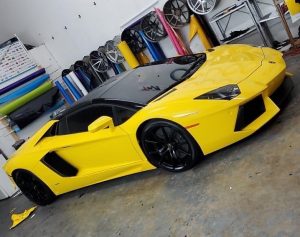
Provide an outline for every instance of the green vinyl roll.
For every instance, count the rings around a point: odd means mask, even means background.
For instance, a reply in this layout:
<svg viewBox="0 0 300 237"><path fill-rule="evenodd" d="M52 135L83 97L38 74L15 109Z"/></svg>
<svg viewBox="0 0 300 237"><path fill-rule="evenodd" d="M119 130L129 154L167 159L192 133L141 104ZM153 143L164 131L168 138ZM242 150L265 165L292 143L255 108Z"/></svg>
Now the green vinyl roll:
<svg viewBox="0 0 300 237"><path fill-rule="evenodd" d="M7 115L11 113L22 106L39 96L43 94L52 88L52 83L50 82L46 82L40 86L27 94L19 98L0 107L0 115Z"/></svg>

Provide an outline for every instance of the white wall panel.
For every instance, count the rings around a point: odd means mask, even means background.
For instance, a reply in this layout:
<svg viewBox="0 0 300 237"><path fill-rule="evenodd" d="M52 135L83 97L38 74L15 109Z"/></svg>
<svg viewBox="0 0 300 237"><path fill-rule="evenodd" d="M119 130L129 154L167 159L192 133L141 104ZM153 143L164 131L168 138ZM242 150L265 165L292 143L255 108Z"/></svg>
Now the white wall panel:
<svg viewBox="0 0 300 237"><path fill-rule="evenodd" d="M0 42L9 39L14 32L25 42L35 45L39 45L45 43L50 50L61 65L67 67L76 60L81 58L100 46L121 32L120 26L128 20L142 11L152 2L157 1L141 0L112 0L108 1L100 0L95 0L96 6L94 5L94 1L80 0L53 0L49 1L43 0L29 0L25 1L9 0L1 0L0 3ZM163 5L165 1L160 1L159 6ZM66 25L67 30L63 29ZM81 14L81 18L77 17Z"/></svg>

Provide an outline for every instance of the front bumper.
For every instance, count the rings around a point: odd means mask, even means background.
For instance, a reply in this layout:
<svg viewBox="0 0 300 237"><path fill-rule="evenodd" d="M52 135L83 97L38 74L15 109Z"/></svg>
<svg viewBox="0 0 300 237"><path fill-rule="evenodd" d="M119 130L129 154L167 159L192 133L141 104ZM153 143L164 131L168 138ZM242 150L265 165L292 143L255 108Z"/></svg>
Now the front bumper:
<svg viewBox="0 0 300 237"><path fill-rule="evenodd" d="M249 136L255 132L277 115L280 111L280 106L288 97L293 87L291 79L283 75L271 79L268 85L256 83L254 83L250 80L246 81L240 86L242 93L240 97L230 101L209 101L213 104L215 104L214 108L220 108L220 103L225 107L216 113L212 113L199 119L196 116L192 123L198 123L201 125L199 126L188 130L200 145L202 150L205 155L213 152L243 139Z"/></svg>
<svg viewBox="0 0 300 237"><path fill-rule="evenodd" d="M291 92L293 88L293 84L292 80L288 77L286 77L281 85L268 97L261 95L258 96L244 104L239 107L235 128L235 133L244 129L256 120L262 116L267 112L268 108L273 107L273 112L278 112L286 100ZM275 103L278 108L274 108L275 105L271 106L270 99Z"/></svg>
<svg viewBox="0 0 300 237"><path fill-rule="evenodd" d="M290 77L286 77L284 81L281 85L270 97L275 104L279 107L281 108L284 104L285 102L288 98L294 87L294 85Z"/></svg>

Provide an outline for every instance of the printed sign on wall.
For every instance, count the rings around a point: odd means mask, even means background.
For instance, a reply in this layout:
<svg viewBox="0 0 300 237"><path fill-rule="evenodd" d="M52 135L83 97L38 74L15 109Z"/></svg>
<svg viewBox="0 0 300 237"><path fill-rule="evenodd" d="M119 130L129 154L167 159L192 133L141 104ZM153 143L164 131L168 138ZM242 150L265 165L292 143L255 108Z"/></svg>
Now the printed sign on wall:
<svg viewBox="0 0 300 237"><path fill-rule="evenodd" d="M31 58L26 49L20 40L16 37L13 38L1 44L0 45L0 84L9 80L37 66L36 65L36 64L32 58Z"/></svg>

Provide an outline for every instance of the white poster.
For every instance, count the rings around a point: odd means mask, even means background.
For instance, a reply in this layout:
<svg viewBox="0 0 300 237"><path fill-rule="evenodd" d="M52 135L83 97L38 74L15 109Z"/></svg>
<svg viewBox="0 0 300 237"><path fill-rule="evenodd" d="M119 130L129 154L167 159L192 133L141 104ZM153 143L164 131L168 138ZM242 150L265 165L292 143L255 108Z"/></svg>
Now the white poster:
<svg viewBox="0 0 300 237"><path fill-rule="evenodd" d="M13 38L1 44L0 45L0 84L12 79L13 78L37 66L36 64L25 48L21 41L16 37Z"/></svg>

